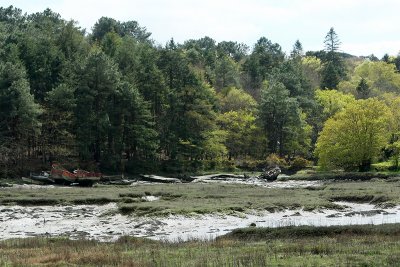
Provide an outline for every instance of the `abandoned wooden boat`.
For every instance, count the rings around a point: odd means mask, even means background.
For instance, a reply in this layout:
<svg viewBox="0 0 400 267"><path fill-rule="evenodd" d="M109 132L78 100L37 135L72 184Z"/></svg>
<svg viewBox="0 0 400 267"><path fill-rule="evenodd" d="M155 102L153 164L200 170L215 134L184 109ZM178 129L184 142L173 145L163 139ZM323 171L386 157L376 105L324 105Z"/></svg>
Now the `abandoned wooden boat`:
<svg viewBox="0 0 400 267"><path fill-rule="evenodd" d="M29 178L23 177L23 179L26 183L27 182L35 184L54 184L54 180L51 178L49 173L44 171L43 171L39 174L30 173L30 177Z"/></svg>
<svg viewBox="0 0 400 267"><path fill-rule="evenodd" d="M73 183L76 183L83 186L91 186L96 182L100 181L102 175L101 173L91 172L83 170L78 169L73 172L71 172L62 167L61 165L57 164L53 164L52 169L50 173L50 177L54 180L55 183L60 184L69 185Z"/></svg>

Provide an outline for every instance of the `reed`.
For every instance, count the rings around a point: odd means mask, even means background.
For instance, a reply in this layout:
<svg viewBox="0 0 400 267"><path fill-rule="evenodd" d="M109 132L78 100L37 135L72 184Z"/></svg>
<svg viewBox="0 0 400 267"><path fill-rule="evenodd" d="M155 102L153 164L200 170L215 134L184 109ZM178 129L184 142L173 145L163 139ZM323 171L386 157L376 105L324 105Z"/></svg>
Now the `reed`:
<svg viewBox="0 0 400 267"><path fill-rule="evenodd" d="M243 229L211 241L193 241L171 243L160 241L154 241L140 238L124 237L113 243L107 243L88 240L70 240L63 238L34 238L0 241L0 266L7 266L397 266L400 261L400 225L388 225L368 226L305 227L286 227L275 229Z"/></svg>

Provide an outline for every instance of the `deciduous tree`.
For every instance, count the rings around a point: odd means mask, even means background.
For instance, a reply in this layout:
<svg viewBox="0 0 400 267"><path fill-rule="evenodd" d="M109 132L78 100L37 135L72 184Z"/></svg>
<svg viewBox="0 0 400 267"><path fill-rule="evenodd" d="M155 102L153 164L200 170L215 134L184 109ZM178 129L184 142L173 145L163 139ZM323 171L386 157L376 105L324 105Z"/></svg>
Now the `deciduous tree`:
<svg viewBox="0 0 400 267"><path fill-rule="evenodd" d="M369 99L365 100L357 100L335 115L326 122L322 131L318 139L315 152L319 159L319 164L324 168L342 168L349 170L357 168L361 171L365 171L369 169L371 164L381 150L387 143L389 136L388 128L390 124L391 114L387 106L382 102L375 99Z"/></svg>

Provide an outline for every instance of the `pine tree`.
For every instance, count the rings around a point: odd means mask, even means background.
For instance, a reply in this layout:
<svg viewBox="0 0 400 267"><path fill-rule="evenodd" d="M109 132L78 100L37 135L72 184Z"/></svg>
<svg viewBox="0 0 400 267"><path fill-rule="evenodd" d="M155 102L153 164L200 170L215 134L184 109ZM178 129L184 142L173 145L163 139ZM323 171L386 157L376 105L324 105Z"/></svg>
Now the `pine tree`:
<svg viewBox="0 0 400 267"><path fill-rule="evenodd" d="M361 79L357 87L356 86L357 96L360 99L367 99L369 97L370 93L370 88L367 82L364 78L361 78Z"/></svg>
<svg viewBox="0 0 400 267"><path fill-rule="evenodd" d="M324 63L324 68L322 72L322 77L321 88L324 89L326 88L331 89L336 89L340 81L344 79L346 74L345 67L340 54L339 55L339 50L341 43L338 36L332 27L327 34L324 41L326 54L327 52L326 60Z"/></svg>

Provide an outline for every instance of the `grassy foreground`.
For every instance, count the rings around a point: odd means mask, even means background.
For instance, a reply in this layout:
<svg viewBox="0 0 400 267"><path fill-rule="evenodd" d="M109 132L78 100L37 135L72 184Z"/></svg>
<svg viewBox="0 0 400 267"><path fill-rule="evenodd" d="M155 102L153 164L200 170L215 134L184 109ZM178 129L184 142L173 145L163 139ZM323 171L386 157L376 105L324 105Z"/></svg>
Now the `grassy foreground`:
<svg viewBox="0 0 400 267"><path fill-rule="evenodd" d="M392 225L368 226L302 227L289 227L273 229L263 228L258 228L238 230L214 241L195 241L180 243L167 243L142 239L125 237L114 243L101 243L93 241L81 240L35 238L0 241L0 266L7 266L398 266L400 259L400 224Z"/></svg>
<svg viewBox="0 0 400 267"><path fill-rule="evenodd" d="M231 214L255 210L266 210L273 211L285 209L294 209L303 207L306 211L323 208L340 209L333 201L344 201L369 202L382 205L391 206L400 204L400 182L397 177L390 179L374 179L367 181L341 181L329 182L321 186L311 186L307 188L293 188L289 189L279 188L274 189L248 185L220 184L216 183L210 184L168 184L125 186L99 186L91 188L69 187L52 187L35 189L19 188L0 188L0 205L55 205L78 204L104 204L112 202L118 203L119 212L127 214L148 215L189 214L193 213L200 214L218 212ZM160 201L147 202L141 198L146 195L160 196Z"/></svg>

